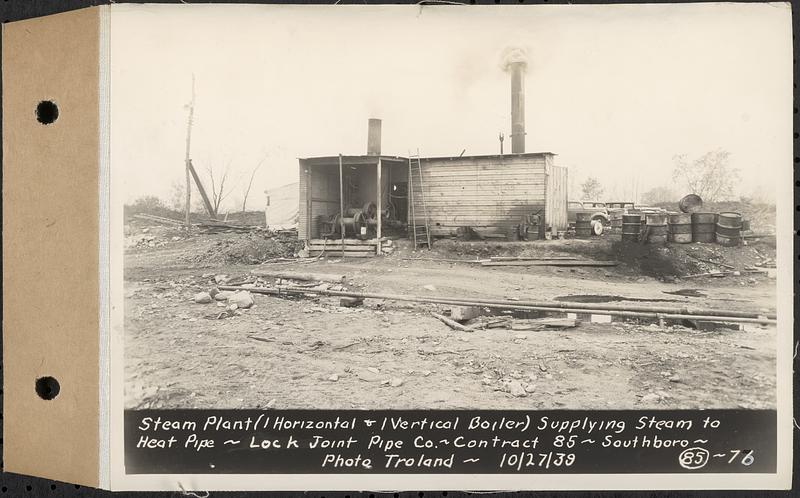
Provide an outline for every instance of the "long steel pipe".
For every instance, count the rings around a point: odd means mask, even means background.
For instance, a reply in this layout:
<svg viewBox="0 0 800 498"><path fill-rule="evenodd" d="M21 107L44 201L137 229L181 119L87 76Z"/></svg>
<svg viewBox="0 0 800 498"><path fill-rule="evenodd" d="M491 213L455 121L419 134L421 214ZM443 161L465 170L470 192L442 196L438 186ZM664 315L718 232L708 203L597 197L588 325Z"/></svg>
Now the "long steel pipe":
<svg viewBox="0 0 800 498"><path fill-rule="evenodd" d="M642 309L647 307L633 307L638 309L622 309L606 307L590 307L584 303L543 303L533 304L521 301L507 301L438 297L397 295L329 290L316 290L308 288L288 287L261 288L234 286L220 286L220 290L246 290L255 293L280 296L285 295L313 294L340 297L351 297L363 299L378 299L462 306L475 306L504 309L577 313L646 318L712 320L741 323L753 323L772 324L776 323L774 316L732 311L726 312L711 310L695 310L662 308Z"/></svg>

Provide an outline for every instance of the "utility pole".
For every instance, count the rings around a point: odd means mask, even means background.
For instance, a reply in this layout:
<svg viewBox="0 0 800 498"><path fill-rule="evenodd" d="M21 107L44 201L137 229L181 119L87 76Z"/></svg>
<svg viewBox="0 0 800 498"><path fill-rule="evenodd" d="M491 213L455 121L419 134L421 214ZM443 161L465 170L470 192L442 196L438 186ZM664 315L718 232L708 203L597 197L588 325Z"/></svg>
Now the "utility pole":
<svg viewBox="0 0 800 498"><path fill-rule="evenodd" d="M185 158L185 173L186 189L185 212L185 221L187 232L191 229L190 213L191 209L191 172L192 168L190 155L191 132L193 121L193 116L195 100L195 78L193 73L192 76L192 85L191 100L189 104L189 111L187 123L186 151Z"/></svg>

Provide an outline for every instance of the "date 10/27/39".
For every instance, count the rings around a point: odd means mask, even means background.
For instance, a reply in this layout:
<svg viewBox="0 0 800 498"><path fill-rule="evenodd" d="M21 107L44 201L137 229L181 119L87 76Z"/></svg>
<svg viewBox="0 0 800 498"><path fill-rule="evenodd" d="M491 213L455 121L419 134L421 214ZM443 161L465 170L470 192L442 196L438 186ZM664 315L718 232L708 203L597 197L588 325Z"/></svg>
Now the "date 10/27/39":
<svg viewBox="0 0 800 498"><path fill-rule="evenodd" d="M549 452L543 453L520 452L518 453L503 453L500 462L500 468L515 468L518 470L529 467L538 467L547 469L553 467L570 467L575 461L576 457L574 453Z"/></svg>

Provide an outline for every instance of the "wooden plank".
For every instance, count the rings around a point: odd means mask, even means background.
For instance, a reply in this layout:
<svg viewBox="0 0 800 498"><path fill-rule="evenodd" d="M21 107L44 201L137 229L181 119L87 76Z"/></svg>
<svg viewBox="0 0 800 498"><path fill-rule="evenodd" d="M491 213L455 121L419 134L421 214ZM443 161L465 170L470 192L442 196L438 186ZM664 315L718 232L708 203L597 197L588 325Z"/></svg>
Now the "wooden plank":
<svg viewBox="0 0 800 498"><path fill-rule="evenodd" d="M344 239L344 245L377 246L377 240L373 239L368 240L352 239ZM326 239L311 239L307 241L309 245L322 245L326 243ZM327 239L327 245L341 245L341 240L337 239Z"/></svg>
<svg viewBox="0 0 800 498"><path fill-rule="evenodd" d="M306 281L315 281L339 283L345 282L347 276L339 274L316 273L306 272L296 272L288 270L272 269L255 269L250 272L256 276L297 280Z"/></svg>
<svg viewBox="0 0 800 498"><path fill-rule="evenodd" d="M612 261L577 261L555 260L550 260L546 261L507 261L487 262L481 263L481 266L493 267L496 266L568 266L566 267L575 266L606 267L616 266L620 263Z"/></svg>
<svg viewBox="0 0 800 498"><path fill-rule="evenodd" d="M344 252L376 252L377 249L371 249L367 246L345 245L346 246L336 245L329 245L325 247L321 245L309 245L308 248L309 251L318 252L324 251L328 253L333 252L341 252L343 248Z"/></svg>
<svg viewBox="0 0 800 498"><path fill-rule="evenodd" d="M471 332L474 330L471 328L463 325L459 323L454 321L449 318L437 313L431 313L431 315L441 321L447 325L452 329L467 332Z"/></svg>
<svg viewBox="0 0 800 498"><path fill-rule="evenodd" d="M510 256L494 256L489 259L494 262L495 261L544 261L567 260L578 260L578 257L562 256L553 256L547 257L543 256L539 257L532 257Z"/></svg>
<svg viewBox="0 0 800 498"><path fill-rule="evenodd" d="M451 306L450 311L450 318L456 321L464 321L472 319L477 317L481 315L481 308L474 306Z"/></svg>
<svg viewBox="0 0 800 498"><path fill-rule="evenodd" d="M376 256L376 253L371 251L369 252L349 252L345 251L343 255L340 250L332 251L326 251L325 255L329 257L361 258L374 257ZM309 254L310 256L314 257L318 256L322 254L320 251L310 251Z"/></svg>

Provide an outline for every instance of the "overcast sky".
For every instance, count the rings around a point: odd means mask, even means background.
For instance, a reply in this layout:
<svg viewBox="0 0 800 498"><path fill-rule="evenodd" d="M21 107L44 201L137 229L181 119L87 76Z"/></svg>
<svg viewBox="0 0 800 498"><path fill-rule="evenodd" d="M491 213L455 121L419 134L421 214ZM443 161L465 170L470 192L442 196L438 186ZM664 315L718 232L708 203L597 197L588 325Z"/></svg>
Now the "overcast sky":
<svg viewBox="0 0 800 498"><path fill-rule="evenodd" d="M157 5L115 4L111 15L112 165L124 181L127 202L147 194L169 199L173 184L183 182L187 111L193 73L196 80L196 101L191 156L201 175L210 164L219 170L230 164L233 190L225 207L238 210L249 171L265 156L247 207L261 209L265 189L297 181L297 157L366 153L368 117L383 119L383 154L402 155L417 149L424 155L493 154L499 152L498 132L506 134L505 150L510 151L510 79L501 67L501 53L510 46L525 49L529 62L525 83L527 152L551 151L576 184L591 176L599 177L609 197L630 197L637 183L639 193L670 182L674 154L697 156L720 147L731 153L731 165L741 170L740 193L771 196L783 170L783 182L790 181L792 98L790 13L787 4L710 4L615 6L514 6L504 7Z"/></svg>

